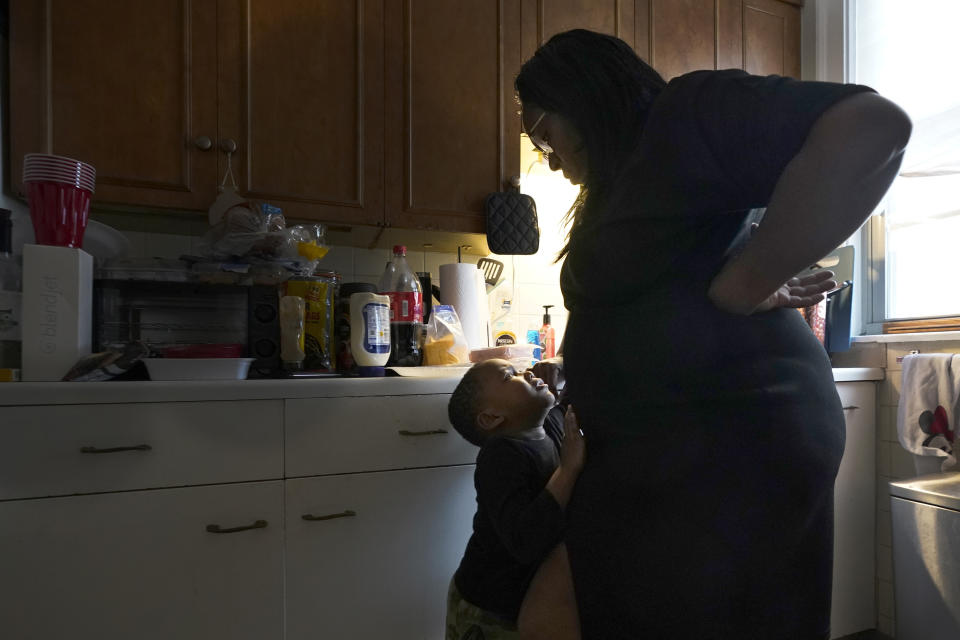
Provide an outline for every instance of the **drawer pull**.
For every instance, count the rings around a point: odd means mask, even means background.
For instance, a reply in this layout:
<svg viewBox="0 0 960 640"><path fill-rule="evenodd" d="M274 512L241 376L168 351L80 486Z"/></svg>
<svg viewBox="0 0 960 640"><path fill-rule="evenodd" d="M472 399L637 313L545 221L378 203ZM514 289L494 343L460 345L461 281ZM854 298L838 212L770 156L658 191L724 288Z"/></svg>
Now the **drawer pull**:
<svg viewBox="0 0 960 640"><path fill-rule="evenodd" d="M100 448L89 446L85 446L80 449L81 453L90 454L112 453L116 452L133 451L149 451L153 448L147 444L142 444L141 445L104 448Z"/></svg>
<svg viewBox="0 0 960 640"><path fill-rule="evenodd" d="M352 517L356 516L356 512L350 510L346 510L340 513L317 516L310 514L306 514L302 515L302 519L308 521L321 521L347 517Z"/></svg>
<svg viewBox="0 0 960 640"><path fill-rule="evenodd" d="M859 409L859 407L854 405L850 405L848 406L844 406L841 408L845 411L850 410L855 410Z"/></svg>
<svg viewBox="0 0 960 640"><path fill-rule="evenodd" d="M256 520L252 525L229 528L222 528L218 525L212 524L206 526L206 532L221 534L231 533L255 529L265 528L268 524L266 520Z"/></svg>
<svg viewBox="0 0 960 640"><path fill-rule="evenodd" d="M403 429L398 431L399 434L405 436L421 436L428 435L447 434L448 431L444 429L439 429L420 431L412 431Z"/></svg>

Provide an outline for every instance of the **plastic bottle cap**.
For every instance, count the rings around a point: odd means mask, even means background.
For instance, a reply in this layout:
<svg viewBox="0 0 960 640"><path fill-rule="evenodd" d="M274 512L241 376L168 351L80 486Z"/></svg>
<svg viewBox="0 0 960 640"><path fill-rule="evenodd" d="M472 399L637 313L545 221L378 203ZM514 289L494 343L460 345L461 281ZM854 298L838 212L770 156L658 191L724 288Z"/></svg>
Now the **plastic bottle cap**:
<svg viewBox="0 0 960 640"><path fill-rule="evenodd" d="M361 282L349 282L341 285L339 292L341 298L346 299L355 293L360 293L364 292L373 293L377 293L377 287L371 283Z"/></svg>
<svg viewBox="0 0 960 640"><path fill-rule="evenodd" d="M549 313L549 309L553 307L555 305L541 305L544 307L545 311L543 318L544 325L545 324L550 324L551 320L550 314Z"/></svg>
<svg viewBox="0 0 960 640"><path fill-rule="evenodd" d="M404 245L394 245L393 248L393 252L395 255L398 254L405 256L406 252L406 246Z"/></svg>

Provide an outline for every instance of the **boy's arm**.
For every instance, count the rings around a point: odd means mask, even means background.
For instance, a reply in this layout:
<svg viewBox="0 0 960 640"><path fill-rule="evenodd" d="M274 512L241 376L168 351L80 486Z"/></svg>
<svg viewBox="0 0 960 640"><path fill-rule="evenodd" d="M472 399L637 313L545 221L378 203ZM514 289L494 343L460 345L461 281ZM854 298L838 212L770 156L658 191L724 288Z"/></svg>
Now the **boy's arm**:
<svg viewBox="0 0 960 640"><path fill-rule="evenodd" d="M560 540L564 524L563 509L550 491L537 485L536 480L523 470L528 469L529 461L518 451L502 447L478 458L476 475L477 485L477 498L480 508L488 517L498 538L510 554L516 561L527 564L537 562Z"/></svg>
<svg viewBox="0 0 960 640"><path fill-rule="evenodd" d="M529 563L538 561L560 540L564 523L563 508L569 501L575 481L582 467L583 453L582 437L576 427L576 417L572 415L564 420L565 445L561 452L561 463L542 490L534 490L529 475L522 472L530 464L519 451L509 447L493 447L482 452L477 463L477 482L478 502L491 519L498 537L513 557L520 562ZM568 450L566 437L572 444ZM574 430L576 435L568 435Z"/></svg>
<svg viewBox="0 0 960 640"><path fill-rule="evenodd" d="M576 481L583 467L585 455L585 445L573 407L569 406L564 415L563 438L563 443L560 456L560 463L544 488L551 493L561 507L565 508L569 501Z"/></svg>

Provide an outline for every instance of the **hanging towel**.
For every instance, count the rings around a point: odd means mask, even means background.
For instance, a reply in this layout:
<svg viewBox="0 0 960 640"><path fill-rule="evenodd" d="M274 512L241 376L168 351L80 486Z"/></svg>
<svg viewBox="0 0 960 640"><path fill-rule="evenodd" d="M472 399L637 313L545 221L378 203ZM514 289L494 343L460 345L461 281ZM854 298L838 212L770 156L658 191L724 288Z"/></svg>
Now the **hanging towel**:
<svg viewBox="0 0 960 640"><path fill-rule="evenodd" d="M957 467L957 459L954 453L955 438L958 432L957 421L960 410L960 354L912 354L904 357L902 363L902 385L898 409L898 438L903 447L914 454L924 456L936 456L943 458L940 471L948 471Z"/></svg>

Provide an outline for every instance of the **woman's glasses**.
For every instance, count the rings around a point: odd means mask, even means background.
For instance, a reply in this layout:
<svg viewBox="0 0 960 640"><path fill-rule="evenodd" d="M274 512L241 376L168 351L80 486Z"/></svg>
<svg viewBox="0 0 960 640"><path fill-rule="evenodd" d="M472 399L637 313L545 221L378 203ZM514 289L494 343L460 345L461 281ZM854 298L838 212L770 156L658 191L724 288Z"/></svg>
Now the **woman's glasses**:
<svg viewBox="0 0 960 640"><path fill-rule="evenodd" d="M548 157L553 151L551 146L543 138L535 137L533 133L545 116L547 112L543 111L530 128L526 132L527 135L534 147L544 155L544 157Z"/></svg>

